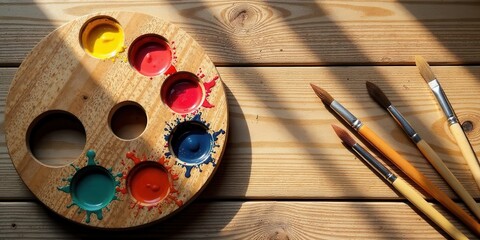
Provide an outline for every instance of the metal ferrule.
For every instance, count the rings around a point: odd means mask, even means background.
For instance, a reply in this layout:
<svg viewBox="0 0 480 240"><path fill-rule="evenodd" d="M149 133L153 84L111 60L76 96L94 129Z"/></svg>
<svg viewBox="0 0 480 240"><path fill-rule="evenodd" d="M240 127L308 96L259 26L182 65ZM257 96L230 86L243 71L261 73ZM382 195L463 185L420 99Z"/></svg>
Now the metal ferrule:
<svg viewBox="0 0 480 240"><path fill-rule="evenodd" d="M357 143L352 146L353 150L357 153L372 167L379 173L387 180L391 183L392 183L398 178L377 160L371 154L358 144Z"/></svg>
<svg viewBox="0 0 480 240"><path fill-rule="evenodd" d="M364 124L359 120L351 113L338 102L335 99L330 105L331 108L339 115L349 124L356 130L357 130Z"/></svg>
<svg viewBox="0 0 480 240"><path fill-rule="evenodd" d="M387 109L396 121L402 128L408 136L414 143L418 143L421 139L419 135L413 128L402 114L392 105L390 105Z"/></svg>
<svg viewBox="0 0 480 240"><path fill-rule="evenodd" d="M431 81L428 84L435 96L438 102L446 117L449 124L450 125L457 123L458 123L458 120L444 92L438 81L435 79Z"/></svg>

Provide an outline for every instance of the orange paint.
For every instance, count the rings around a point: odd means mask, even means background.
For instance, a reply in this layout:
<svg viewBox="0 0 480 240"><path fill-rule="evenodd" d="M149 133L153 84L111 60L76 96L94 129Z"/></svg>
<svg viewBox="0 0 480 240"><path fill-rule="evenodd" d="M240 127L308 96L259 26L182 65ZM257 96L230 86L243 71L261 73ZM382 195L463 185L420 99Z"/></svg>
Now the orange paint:
<svg viewBox="0 0 480 240"><path fill-rule="evenodd" d="M145 164L141 164L136 167L132 171L129 176L128 183L129 190L132 196L139 204L146 205L154 205L163 200L170 193L171 185L168 172L162 167L157 164L150 164L146 161Z"/></svg>

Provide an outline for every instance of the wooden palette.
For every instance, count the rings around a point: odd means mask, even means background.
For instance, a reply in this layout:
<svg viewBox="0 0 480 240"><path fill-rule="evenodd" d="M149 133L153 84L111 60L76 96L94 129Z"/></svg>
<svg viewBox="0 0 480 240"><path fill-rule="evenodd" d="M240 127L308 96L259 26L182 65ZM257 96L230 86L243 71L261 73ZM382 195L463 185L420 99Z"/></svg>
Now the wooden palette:
<svg viewBox="0 0 480 240"><path fill-rule="evenodd" d="M196 197L212 177L219 163L226 144L228 125L228 115L225 91L216 68L204 51L188 34L172 24L160 19L139 13L105 12L81 17L62 26L47 36L34 48L21 65L13 81L7 98L5 126L7 146L13 163L22 180L38 199L55 212L78 223L101 228L127 228L143 225L172 215ZM50 131L61 132L66 129L78 131L84 138L73 142L47 139ZM85 143L82 149L69 162L62 158L70 144ZM61 162L39 160L45 147Z"/></svg>

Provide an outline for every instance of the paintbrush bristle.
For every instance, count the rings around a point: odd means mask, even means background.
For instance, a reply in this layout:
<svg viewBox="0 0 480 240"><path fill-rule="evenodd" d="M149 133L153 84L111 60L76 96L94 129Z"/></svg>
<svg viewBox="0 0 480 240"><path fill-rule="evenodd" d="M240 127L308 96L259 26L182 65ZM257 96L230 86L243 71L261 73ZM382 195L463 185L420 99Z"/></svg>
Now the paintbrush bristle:
<svg viewBox="0 0 480 240"><path fill-rule="evenodd" d="M356 144L355 140L344 130L336 125L333 124L331 125L333 129L339 138L347 145L351 148Z"/></svg>
<svg viewBox="0 0 480 240"><path fill-rule="evenodd" d="M424 79L427 83L437 78L435 76L434 74L426 60L423 57L419 56L415 56L415 61L420 73Z"/></svg>
<svg viewBox="0 0 480 240"><path fill-rule="evenodd" d="M330 105L334 100L334 99L328 92L321 88L311 83L310 84L312 88L316 94L326 105Z"/></svg>
<svg viewBox="0 0 480 240"><path fill-rule="evenodd" d="M384 93L378 86L371 82L367 81L366 84L367 89L370 96L380 105L385 109L392 105L390 101Z"/></svg>

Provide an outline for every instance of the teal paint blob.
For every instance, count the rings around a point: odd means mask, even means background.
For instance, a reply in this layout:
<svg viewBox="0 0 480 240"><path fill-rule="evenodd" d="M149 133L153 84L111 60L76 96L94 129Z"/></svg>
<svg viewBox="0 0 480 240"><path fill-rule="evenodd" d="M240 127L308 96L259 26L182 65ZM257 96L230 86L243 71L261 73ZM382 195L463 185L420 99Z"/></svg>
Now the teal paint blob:
<svg viewBox="0 0 480 240"><path fill-rule="evenodd" d="M95 161L95 153L93 150L89 150L86 155L87 157L87 166L81 168L71 165L75 169L75 173L73 175L61 180L69 182L69 184L65 186L57 187L57 190L71 194L72 202L66 207L69 208L75 205L79 207L78 215L84 210L86 213L86 223L90 222L91 214L95 214L98 220L102 220L104 216L102 212L103 208L108 209L108 205L114 200L118 200L116 188L120 185L120 181L116 180L118 177L122 177L122 173L113 174L112 169L107 169L101 166L98 166L98 162Z"/></svg>
<svg viewBox="0 0 480 240"><path fill-rule="evenodd" d="M115 180L111 173L103 167L97 166L87 166L78 171L74 176L70 184L72 199L75 204L87 211L95 211L103 208L109 204L114 198L116 185Z"/></svg>

